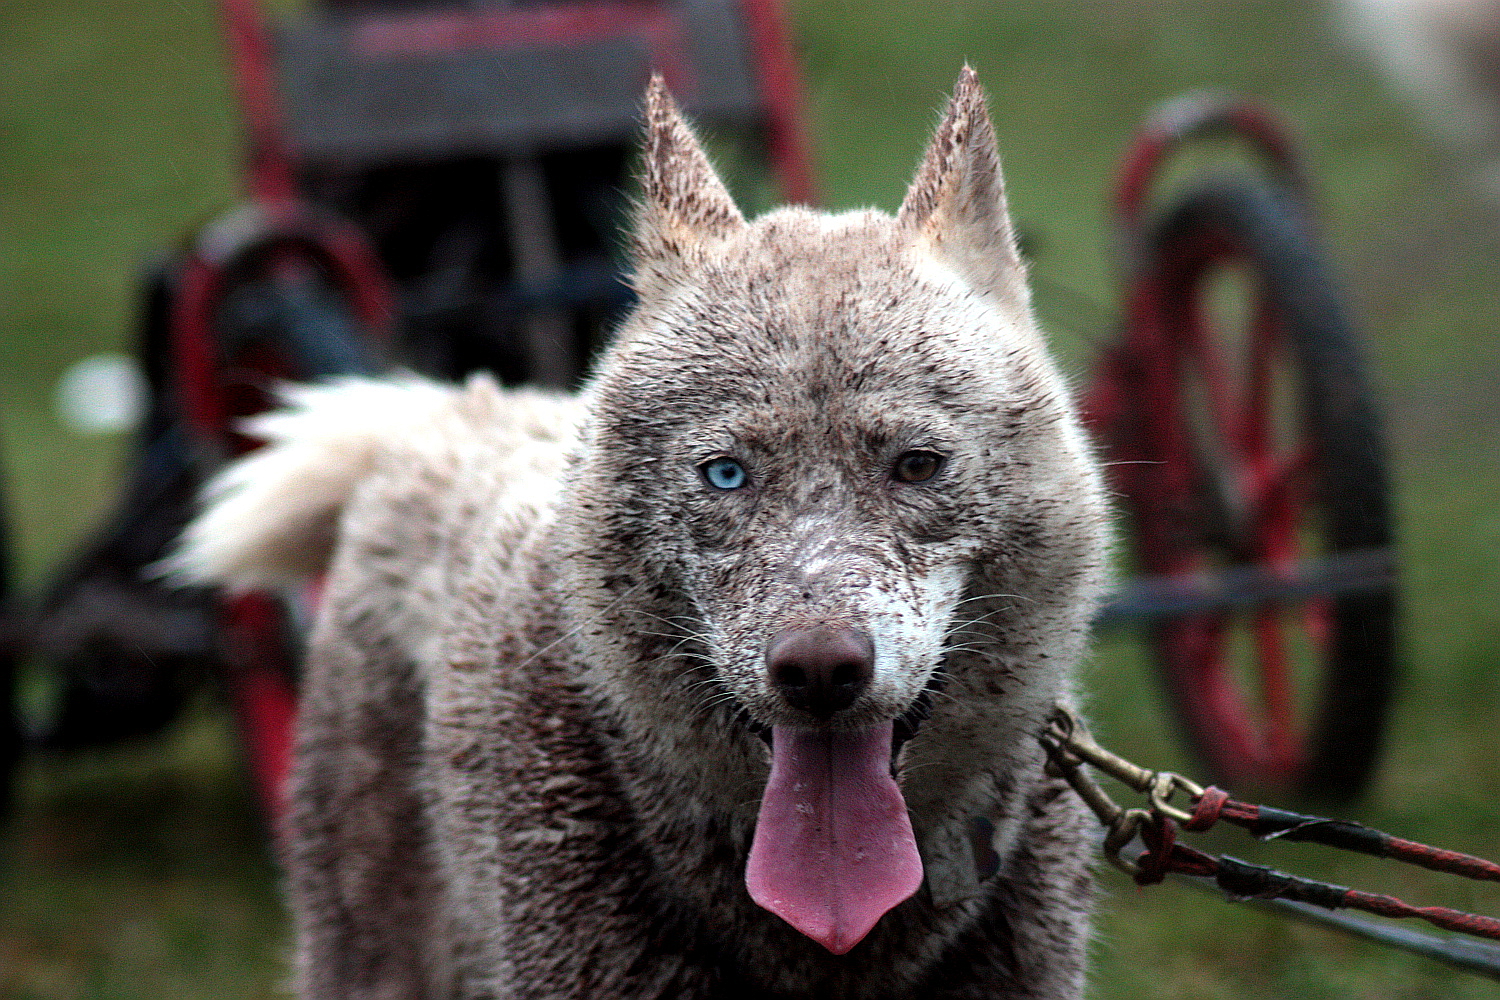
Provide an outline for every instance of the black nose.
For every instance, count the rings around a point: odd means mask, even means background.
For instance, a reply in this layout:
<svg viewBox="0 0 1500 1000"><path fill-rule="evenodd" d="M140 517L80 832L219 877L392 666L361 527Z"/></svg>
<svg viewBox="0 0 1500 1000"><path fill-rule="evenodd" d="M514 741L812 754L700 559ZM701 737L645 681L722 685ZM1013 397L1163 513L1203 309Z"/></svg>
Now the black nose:
<svg viewBox="0 0 1500 1000"><path fill-rule="evenodd" d="M776 635L767 646L766 657L770 681L790 705L823 720L850 706L869 685L873 676L874 649L872 640L864 631L846 627L787 628Z"/></svg>

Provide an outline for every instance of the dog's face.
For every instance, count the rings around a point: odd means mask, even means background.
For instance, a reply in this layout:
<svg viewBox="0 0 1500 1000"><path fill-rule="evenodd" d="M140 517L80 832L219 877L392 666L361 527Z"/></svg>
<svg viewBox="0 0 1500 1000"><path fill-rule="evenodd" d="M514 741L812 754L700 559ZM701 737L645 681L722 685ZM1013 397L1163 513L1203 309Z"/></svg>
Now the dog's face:
<svg viewBox="0 0 1500 1000"><path fill-rule="evenodd" d="M871 212L828 219L784 211L736 234L684 284L644 302L635 328L598 390L599 450L628 459L616 472L622 526L651 523L651 538L639 548L652 576L681 588L697 635L725 688L757 724L856 728L896 719L910 711L942 662L960 606L984 571L1027 556L1061 485L1047 467L1077 456L1060 389L1037 353L1021 302L1011 311L984 299L906 241L898 225ZM817 692L817 638L798 643L807 693L789 668L777 673L777 643L793 642L797 631L820 631L852 674Z"/></svg>
<svg viewBox="0 0 1500 1000"><path fill-rule="evenodd" d="M964 645L962 601L989 604L982 583L1008 586L1005 602L1046 602L1078 590L1080 565L1096 558L1096 534L1076 528L1098 487L1066 395L1032 324L1022 265L1014 249L990 126L976 82L966 77L896 220L874 211L832 216L791 208L745 223L663 92L653 94L636 281L641 301L593 387L592 480L611 495L597 507L619 554L681 597L682 631L705 653L732 701L758 725L862 727L908 714L953 647ZM778 671L777 641L791 644L810 688L821 671L840 674L829 691L798 691L793 669ZM817 647L826 642L850 670L819 671Z"/></svg>
<svg viewBox="0 0 1500 1000"><path fill-rule="evenodd" d="M1060 670L1035 663L1041 682L1019 660L1038 631L1058 637L1057 661L1070 661L1100 565L1099 485L1064 390L1032 325L1024 275L1007 218L992 130L977 83L967 72L897 218L870 211L831 216L789 208L746 223L662 91L651 93L644 199L637 230L639 305L591 386L593 417L571 501L591 529L582 588L597 580L596 612L625 603L641 611L634 628L658 642L610 681L626 692L642 684L680 695L681 708L712 740L722 719L767 738L773 759L756 835L783 825L772 813L823 808L777 798L779 781L802 790L809 766L890 773L894 754L909 737L941 757L1038 711L1064 684ZM806 917L785 873L809 860L797 853L762 863L758 900L834 950L847 949L865 931ZM909 853L889 861L893 899L912 889ZM945 684L966 689L956 708L934 706ZM950 743L921 729L927 715L959 735ZM859 808L883 809L878 793ZM850 889L831 904L848 909Z"/></svg>

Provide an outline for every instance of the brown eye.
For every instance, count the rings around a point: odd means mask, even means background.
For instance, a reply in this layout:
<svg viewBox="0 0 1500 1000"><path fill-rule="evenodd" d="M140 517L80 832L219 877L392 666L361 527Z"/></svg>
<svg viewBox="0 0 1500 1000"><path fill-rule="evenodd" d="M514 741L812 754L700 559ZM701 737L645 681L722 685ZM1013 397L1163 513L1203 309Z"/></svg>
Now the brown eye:
<svg viewBox="0 0 1500 1000"><path fill-rule="evenodd" d="M914 450L902 454L896 461L893 472L895 480L905 483L919 483L932 479L943 466L944 456L928 451Z"/></svg>

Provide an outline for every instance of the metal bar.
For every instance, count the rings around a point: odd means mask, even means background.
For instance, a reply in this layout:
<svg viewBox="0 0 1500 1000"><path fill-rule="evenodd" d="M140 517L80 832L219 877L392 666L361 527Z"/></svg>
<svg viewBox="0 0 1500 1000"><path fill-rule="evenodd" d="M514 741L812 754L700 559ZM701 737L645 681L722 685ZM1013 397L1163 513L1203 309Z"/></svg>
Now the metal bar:
<svg viewBox="0 0 1500 1000"><path fill-rule="evenodd" d="M244 120L248 150L248 187L251 198L277 201L292 197L295 192L294 171L287 152L280 101L274 78L273 53L259 9L253 0L221 0L220 9L226 44L234 71L232 76Z"/></svg>
<svg viewBox="0 0 1500 1000"><path fill-rule="evenodd" d="M356 18L348 28L352 50L363 58L398 57L418 59L477 49L513 48L572 45L623 38L644 38L655 44L677 39L681 32L671 6L661 3L584 2L516 9L476 11L467 10L389 14Z"/></svg>
<svg viewBox="0 0 1500 1000"><path fill-rule="evenodd" d="M556 278L563 268L562 252L555 228L551 197L541 165L536 159L508 160L501 169L500 183L515 274L519 283L544 284ZM555 389L568 389L578 374L570 318L566 310L537 310L522 318L521 326L529 379L536 384Z"/></svg>
<svg viewBox="0 0 1500 1000"><path fill-rule="evenodd" d="M755 76L766 106L770 158L781 187L783 200L793 203L815 204L817 197L808 142L802 128L803 115L801 87L779 0L743 0L742 5L751 41L751 54L756 66Z"/></svg>
<svg viewBox="0 0 1500 1000"><path fill-rule="evenodd" d="M1277 569L1256 565L1233 566L1217 571L1178 576L1141 577L1128 581L1106 601L1094 618L1095 629L1105 629L1148 620L1176 618L1199 613L1263 605L1299 603L1309 598L1379 591L1390 588L1395 582L1395 555L1386 547L1343 552Z"/></svg>
<svg viewBox="0 0 1500 1000"><path fill-rule="evenodd" d="M1462 970L1500 981L1500 946L1490 942L1458 937L1445 937L1396 926L1389 926L1367 919L1329 911L1309 904L1286 900L1247 900L1251 905L1280 912L1295 919L1336 929L1348 934L1431 958ZM1199 882L1183 876L1188 882Z"/></svg>

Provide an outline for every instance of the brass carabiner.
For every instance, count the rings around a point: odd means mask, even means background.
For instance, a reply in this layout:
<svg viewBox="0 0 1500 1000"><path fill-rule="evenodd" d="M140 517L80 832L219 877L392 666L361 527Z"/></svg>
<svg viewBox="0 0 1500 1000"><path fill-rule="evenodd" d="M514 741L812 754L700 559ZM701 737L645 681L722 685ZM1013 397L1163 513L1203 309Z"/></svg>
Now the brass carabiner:
<svg viewBox="0 0 1500 1000"><path fill-rule="evenodd" d="M1204 788L1173 772L1162 771L1154 773L1150 787L1147 793L1149 806L1152 811L1183 823L1190 822L1193 813L1169 804L1170 799L1176 791L1181 790L1191 799L1196 799L1203 794Z"/></svg>

